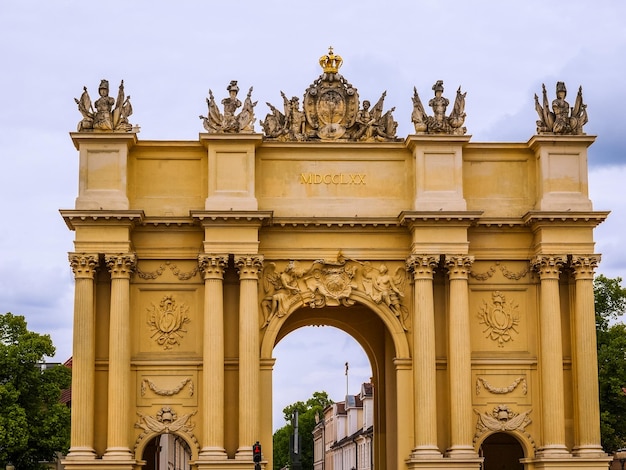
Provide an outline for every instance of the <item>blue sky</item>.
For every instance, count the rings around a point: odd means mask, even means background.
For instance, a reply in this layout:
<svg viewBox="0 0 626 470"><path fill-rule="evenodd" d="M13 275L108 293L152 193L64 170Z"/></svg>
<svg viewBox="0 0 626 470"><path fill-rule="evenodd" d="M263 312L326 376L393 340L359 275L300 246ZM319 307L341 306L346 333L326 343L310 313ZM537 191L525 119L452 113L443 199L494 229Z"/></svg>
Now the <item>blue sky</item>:
<svg viewBox="0 0 626 470"><path fill-rule="evenodd" d="M114 88L123 79L135 111L130 121L141 126L140 140L195 140L203 128L197 115L206 114L205 99L210 87L218 98L232 79L238 80L243 91L253 85L257 119L262 119L268 111L264 103L281 104L280 92L299 97L320 72L317 60L331 46L345 59L341 72L358 90L362 99L376 100L386 89L385 107L394 107L400 138L411 133L411 98L414 85L425 98L436 80L443 80L448 97L460 86L466 93L466 125L473 141L527 141L535 132L534 96L544 82L552 98L556 81L567 83L570 103L581 85L590 117L585 132L599 137L589 150L590 192L596 210L612 210L610 218L596 229L597 252L604 254L599 272L614 277L626 274L626 252L623 248L626 223L626 204L622 189L626 176L626 89L623 82L626 75L626 2L608 1L426 1L299 1L175 2L138 0L130 2L40 1L5 1L0 4L0 88L4 97L0 111L0 204L5 222L0 234L0 310L25 315L31 329L51 334L61 362L71 355L73 282L67 259L74 238L57 211L73 207L78 188L78 155L69 137L80 119L74 100L86 85L94 97L100 80L106 77ZM337 401L345 395L344 363L350 360L352 392L370 375L364 354L352 339L326 328L293 333L277 346L275 376L275 425L282 424L282 407L323 388ZM310 354L311 348L324 348L325 341L338 342L333 356ZM303 342L307 344L307 358L297 354ZM300 386L293 386L294 370ZM305 368L294 366L310 359Z"/></svg>

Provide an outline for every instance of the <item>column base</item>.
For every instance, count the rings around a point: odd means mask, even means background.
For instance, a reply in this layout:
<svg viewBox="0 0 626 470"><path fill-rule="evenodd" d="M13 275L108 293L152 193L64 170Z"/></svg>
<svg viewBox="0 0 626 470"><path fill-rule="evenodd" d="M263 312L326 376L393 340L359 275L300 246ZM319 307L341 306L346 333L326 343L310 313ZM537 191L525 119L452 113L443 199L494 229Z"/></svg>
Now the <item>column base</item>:
<svg viewBox="0 0 626 470"><path fill-rule="evenodd" d="M446 458L453 459L479 459L478 455L472 446L454 446L447 449L445 455Z"/></svg>
<svg viewBox="0 0 626 470"><path fill-rule="evenodd" d="M253 463L253 455L252 446L245 446L237 449L235 456L235 460L248 460Z"/></svg>
<svg viewBox="0 0 626 470"><path fill-rule="evenodd" d="M71 460L93 460L97 458L97 455L94 449L86 446L84 447L76 446L70 448L68 453L64 459Z"/></svg>
<svg viewBox="0 0 626 470"><path fill-rule="evenodd" d="M546 446L541 448L537 451L536 456L539 459L556 459L571 458L572 454L568 451L566 447L562 445L554 445L550 446Z"/></svg>
<svg viewBox="0 0 626 470"><path fill-rule="evenodd" d="M416 459L420 460L425 459L439 459L443 458L443 454L439 450L437 447L431 446L423 446L419 447L415 447L412 451L410 456L410 460Z"/></svg>
<svg viewBox="0 0 626 470"><path fill-rule="evenodd" d="M224 448L207 446L202 448L199 454L198 461L213 460L227 460L228 457Z"/></svg>
<svg viewBox="0 0 626 470"><path fill-rule="evenodd" d="M581 447L576 447L572 450L572 454L576 457L587 458L600 458L608 456L604 451L601 446L579 446Z"/></svg>
<svg viewBox="0 0 626 470"><path fill-rule="evenodd" d="M111 448L107 448L102 458L105 461L109 460L112 461L130 461L135 462L132 452L129 448L121 447L113 447Z"/></svg>

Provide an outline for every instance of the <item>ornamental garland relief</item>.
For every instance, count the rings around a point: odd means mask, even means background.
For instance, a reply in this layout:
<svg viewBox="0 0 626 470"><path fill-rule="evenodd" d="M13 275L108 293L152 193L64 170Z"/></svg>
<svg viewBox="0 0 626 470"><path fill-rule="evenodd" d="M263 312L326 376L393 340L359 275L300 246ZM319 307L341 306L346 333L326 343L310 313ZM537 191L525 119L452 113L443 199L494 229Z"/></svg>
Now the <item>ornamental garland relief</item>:
<svg viewBox="0 0 626 470"><path fill-rule="evenodd" d="M152 331L151 337L161 346L166 350L172 349L176 345L180 345L180 341L187 331L184 327L190 320L188 315L189 307L183 303L178 304L172 295L170 294L163 297L158 306L154 304L147 308L150 317L147 323Z"/></svg>
<svg viewBox="0 0 626 470"><path fill-rule="evenodd" d="M141 271L137 266L137 274L141 279L146 280L154 280L161 276L165 270L167 266L173 274L181 281L186 281L191 279L196 276L199 271L199 267L197 266L190 271L186 272L181 271L176 264L167 261L164 263L160 264L158 268L154 271L148 272Z"/></svg>
<svg viewBox="0 0 626 470"><path fill-rule="evenodd" d="M162 396L172 396L179 393L185 386L185 385L189 384L188 391L190 397L194 395L194 385L191 377L187 377L180 382L177 386L172 389L163 389L157 386L155 383L148 379L144 378L141 383L141 397L145 396L148 388L157 395Z"/></svg>
<svg viewBox="0 0 626 470"><path fill-rule="evenodd" d="M291 310L293 306L300 303L312 308L320 308L326 306L351 306L356 302L350 298L353 291L361 291L377 304L385 305L397 318L403 329L407 330L408 309L403 302L407 280L406 268L397 267L392 275L385 263L376 268L369 263L346 259L340 252L336 260L315 260L305 267L299 261L291 260L282 272L278 270L276 264L272 262L266 263L262 276L265 295L261 302L264 329L273 319L283 317Z"/></svg>
<svg viewBox="0 0 626 470"><path fill-rule="evenodd" d="M476 382L476 395L480 395L481 385L488 391L493 394L507 394L513 392L521 383L521 390L523 395L527 395L527 383L525 377L521 376L516 379L509 385L505 387L495 387L488 382L485 378L481 377L477 377Z"/></svg>
<svg viewBox="0 0 626 470"><path fill-rule="evenodd" d="M483 300L483 304L479 309L478 316L480 323L485 325L483 332L489 338L497 343L499 347L504 347L504 344L513 340L512 333L519 333L516 328L520 321L518 309L518 305L512 301L507 302L504 294L499 291L492 292L492 300L490 304Z"/></svg>
<svg viewBox="0 0 626 470"><path fill-rule="evenodd" d="M499 268L505 278L512 280L518 281L524 277L529 273L529 268L528 266L521 270L517 272L510 271L506 266L498 261L495 265L491 265L488 270L482 273L478 273L473 271L470 272L470 276L475 279L479 281L485 281L492 277L496 272L496 266Z"/></svg>

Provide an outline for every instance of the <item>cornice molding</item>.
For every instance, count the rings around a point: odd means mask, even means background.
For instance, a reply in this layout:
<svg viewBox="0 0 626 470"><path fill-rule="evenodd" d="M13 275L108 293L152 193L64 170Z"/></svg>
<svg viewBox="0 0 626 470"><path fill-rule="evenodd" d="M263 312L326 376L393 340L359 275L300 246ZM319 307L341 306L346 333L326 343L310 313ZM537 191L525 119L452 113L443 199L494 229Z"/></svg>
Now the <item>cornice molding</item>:
<svg viewBox="0 0 626 470"><path fill-rule="evenodd" d="M402 211L398 217L400 224L410 226L419 224L422 225L427 225L435 223L442 224L467 226L477 224L484 211Z"/></svg>
<svg viewBox="0 0 626 470"><path fill-rule="evenodd" d="M129 150L138 142L137 132L71 132L70 135L76 149L80 151L80 145L85 143L90 144L106 144L124 142Z"/></svg>
<svg viewBox="0 0 626 470"><path fill-rule="evenodd" d="M134 226L142 222L145 217L143 210L59 210L60 213L69 229L74 231L77 226L110 225Z"/></svg>
<svg viewBox="0 0 626 470"><path fill-rule="evenodd" d="M523 222L529 226L535 226L548 224L555 225L571 225L574 223L594 227L605 221L611 211L528 211L522 218Z"/></svg>

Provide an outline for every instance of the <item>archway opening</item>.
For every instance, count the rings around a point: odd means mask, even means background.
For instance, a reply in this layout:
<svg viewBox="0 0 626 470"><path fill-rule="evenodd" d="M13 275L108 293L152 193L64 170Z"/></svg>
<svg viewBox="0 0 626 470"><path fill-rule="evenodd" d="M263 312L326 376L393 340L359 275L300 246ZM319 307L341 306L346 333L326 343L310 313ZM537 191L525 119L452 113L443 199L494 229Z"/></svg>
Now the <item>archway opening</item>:
<svg viewBox="0 0 626 470"><path fill-rule="evenodd" d="M273 383L274 387L273 400L273 429L281 428L285 423L282 409L298 400L303 401L312 396L313 392L325 391L333 401L343 401L346 394L356 394L363 383L372 381L372 368L366 353L354 338L338 328L329 326L309 326L297 329L282 339L274 348L274 356L277 360L274 369Z"/></svg>
<svg viewBox="0 0 626 470"><path fill-rule="evenodd" d="M276 360L272 394L277 395L273 408L274 424L273 429L282 427L285 423L282 411L284 407L279 390L281 379L277 377L284 363L293 360L298 355L284 351L294 347L300 355L308 355L307 360L315 362L314 352L309 346L321 348L318 359L320 364L329 363L331 368L306 367L306 361L296 366L295 377L288 377L288 381L304 383L311 389L302 392L305 396L290 396L287 405L299 400L306 401L314 391L338 390L329 392L329 397L335 401L344 401L347 396L360 394L362 383L371 383L374 397L372 401L373 445L372 460L373 467L388 468L395 466L397 462L388 460L395 454L386 450L395 446L397 438L395 434L397 420L396 373L394 359L398 356L393 336L380 316L365 305L357 303L351 306L329 306L322 308L302 307L290 314L280 326L275 337L273 355ZM353 353L359 350L354 359L346 358L342 355L348 351ZM346 383L345 362L348 362L348 382ZM306 336L309 331L312 338L301 339ZM326 442L327 446L332 446L332 442ZM352 375L350 369L359 375Z"/></svg>
<svg viewBox="0 0 626 470"><path fill-rule="evenodd" d="M520 461L524 456L524 451L518 440L513 436L506 433L500 432L487 437L481 446L481 455L484 457L483 470L523 470L524 466Z"/></svg>
<svg viewBox="0 0 626 470"><path fill-rule="evenodd" d="M179 436L170 433L158 435L152 438L146 445L143 452L143 459L146 463L143 470L191 470L190 461L192 457L192 453L190 448L186 441Z"/></svg>

